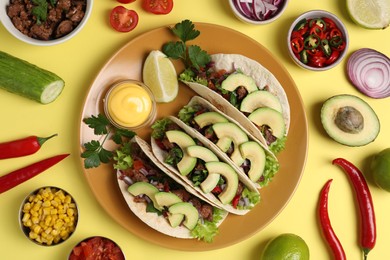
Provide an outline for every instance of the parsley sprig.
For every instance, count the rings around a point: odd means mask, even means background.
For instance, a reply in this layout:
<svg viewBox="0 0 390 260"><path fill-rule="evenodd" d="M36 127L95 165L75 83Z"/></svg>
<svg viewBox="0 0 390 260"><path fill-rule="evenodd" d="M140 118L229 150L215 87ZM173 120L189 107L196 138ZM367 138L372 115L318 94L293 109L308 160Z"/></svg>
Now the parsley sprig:
<svg viewBox="0 0 390 260"><path fill-rule="evenodd" d="M85 158L84 165L85 169L97 167L102 163L109 163L113 156L114 156L114 152L106 149L103 146L106 141L111 138L116 144L121 145L123 144L125 140L131 139L135 134L133 131L122 129L117 128L111 124L107 118L101 114L97 116L92 115L92 116L83 120L88 126L94 130L94 135L105 135L103 140L101 142L97 140L93 140L84 144L85 151L81 155L82 158Z"/></svg>
<svg viewBox="0 0 390 260"><path fill-rule="evenodd" d="M207 52L196 45L187 45L187 42L196 38L200 35L199 31L195 29L195 25L189 20L184 20L181 22L176 24L174 27L170 28L173 33L181 40L179 41L171 41L163 45L162 50L169 58L176 59L180 59L183 61L186 68L193 68L197 70L203 67L211 61L211 57Z"/></svg>

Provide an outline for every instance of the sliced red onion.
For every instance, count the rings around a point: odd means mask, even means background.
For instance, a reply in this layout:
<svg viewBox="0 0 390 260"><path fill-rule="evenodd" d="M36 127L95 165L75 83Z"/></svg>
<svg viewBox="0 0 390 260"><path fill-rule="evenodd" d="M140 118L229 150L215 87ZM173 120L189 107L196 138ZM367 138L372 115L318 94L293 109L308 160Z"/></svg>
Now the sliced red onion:
<svg viewBox="0 0 390 260"><path fill-rule="evenodd" d="M385 55L373 49L367 48L363 48L352 53L347 62L347 70L348 76L353 85L361 92L366 95L373 98L385 98L390 96L390 59Z"/></svg>
<svg viewBox="0 0 390 260"><path fill-rule="evenodd" d="M232 0L235 6L239 12L247 18L256 21L263 21L268 19L275 15L278 11L281 6L284 2L284 0Z"/></svg>

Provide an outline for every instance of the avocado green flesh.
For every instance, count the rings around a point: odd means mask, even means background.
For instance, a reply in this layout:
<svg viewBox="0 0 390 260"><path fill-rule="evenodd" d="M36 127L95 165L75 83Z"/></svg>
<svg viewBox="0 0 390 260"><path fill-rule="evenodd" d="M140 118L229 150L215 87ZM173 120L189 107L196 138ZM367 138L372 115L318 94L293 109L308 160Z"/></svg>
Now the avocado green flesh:
<svg viewBox="0 0 390 260"><path fill-rule="evenodd" d="M212 126L215 133L219 139L224 138L229 138L233 141L234 147L233 153L231 154L231 158L233 162L237 165L241 165L244 161L245 159L242 157L240 152L238 148L240 144L241 144L248 141L249 139L246 133L239 127L235 124L230 122L226 123L217 123Z"/></svg>
<svg viewBox="0 0 390 260"><path fill-rule="evenodd" d="M211 125L215 123L225 122L229 122L228 121L224 116L217 112L205 112L194 117L194 121L197 123L200 128L202 128L206 126Z"/></svg>
<svg viewBox="0 0 390 260"><path fill-rule="evenodd" d="M227 152L227 151L230 147L232 143L232 139L228 137L222 137L216 142L216 146L220 148L223 152Z"/></svg>
<svg viewBox="0 0 390 260"><path fill-rule="evenodd" d="M248 117L249 120L259 127L265 125L269 126L271 128L273 136L274 136L279 139L283 137L285 135L286 129L284 120L283 115L279 112L271 108L263 107L257 109L251 113Z"/></svg>
<svg viewBox="0 0 390 260"><path fill-rule="evenodd" d="M234 169L229 165L227 163L221 162L209 162L205 164L207 170L208 170L209 174L214 174L216 173L221 175L225 178L226 182L226 186L224 190L218 195L219 199L224 205L228 204L232 201L236 194L238 187L238 185L239 181L238 176Z"/></svg>
<svg viewBox="0 0 390 260"><path fill-rule="evenodd" d="M242 86L243 87L250 93L254 91L258 90L255 80L251 77L241 73L235 73L230 75L222 82L221 87L226 90L231 91L235 91L238 87Z"/></svg>
<svg viewBox="0 0 390 260"><path fill-rule="evenodd" d="M159 192L154 195L156 203L162 208L165 207L169 207L177 203L182 202L182 201L176 194L169 192ZM169 222L172 227L176 227L180 225L184 218L184 214L171 214L167 217Z"/></svg>
<svg viewBox="0 0 390 260"><path fill-rule="evenodd" d="M183 214L185 219L184 220L183 225L189 229L190 230L194 229L197 224L199 218L199 214L197 209L191 204L186 202L180 202L171 206L168 210L171 214L175 215L176 214Z"/></svg>
<svg viewBox="0 0 390 260"><path fill-rule="evenodd" d="M209 173L207 177L200 185L200 186L204 193L209 193L218 185L220 178L220 174L216 173Z"/></svg>
<svg viewBox="0 0 390 260"><path fill-rule="evenodd" d="M249 141L240 145L240 149L242 156L250 161L250 168L248 173L248 177L249 177L251 181L256 182L259 180L262 175L265 168L266 158L266 156L264 150L258 143L253 141Z"/></svg>
<svg viewBox="0 0 390 260"><path fill-rule="evenodd" d="M281 113L283 112L281 104L278 98L269 92L267 91L262 90L258 90L248 94L242 101L240 107L240 111L244 112L251 113L258 108L263 107L268 107L273 109Z"/></svg>
<svg viewBox="0 0 390 260"><path fill-rule="evenodd" d="M358 97L351 95L343 94L345 95L338 95L330 98L324 102L321 111L321 121L325 130L330 137L341 144L349 146L362 146L374 141L378 135L380 130L380 122L374 110L364 101ZM358 111L363 117L362 121L363 127L358 131L348 131L342 127L339 126L340 123L335 120L339 111L346 107L352 107Z"/></svg>
<svg viewBox="0 0 390 260"><path fill-rule="evenodd" d="M186 151L186 148L190 146L195 145L195 141L193 140L191 136L184 132L176 130L171 130L166 132L166 135L168 139L171 143L176 143L180 148L183 152L183 156L180 162L178 162L177 167L180 173L180 174L184 176L189 174L194 168L196 166L197 160L197 159L188 155Z"/></svg>
<svg viewBox="0 0 390 260"><path fill-rule="evenodd" d="M192 157L198 158L205 162L214 161L219 161L218 157L209 149L205 147L197 145L193 145L195 146L190 146L186 148L187 152L188 155Z"/></svg>
<svg viewBox="0 0 390 260"><path fill-rule="evenodd" d="M162 210L162 207L156 202L155 195L156 194L159 192L160 192L156 187L149 183L145 182L136 182L128 187L128 191L131 195L136 196L142 195L143 194L149 197L151 201L152 201L155 208L159 210Z"/></svg>

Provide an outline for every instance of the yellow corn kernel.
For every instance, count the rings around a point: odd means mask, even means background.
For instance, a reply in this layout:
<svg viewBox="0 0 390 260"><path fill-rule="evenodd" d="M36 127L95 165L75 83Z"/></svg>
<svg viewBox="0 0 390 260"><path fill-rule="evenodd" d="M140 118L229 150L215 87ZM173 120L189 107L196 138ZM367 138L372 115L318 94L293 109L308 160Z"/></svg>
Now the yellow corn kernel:
<svg viewBox="0 0 390 260"><path fill-rule="evenodd" d="M67 239L69 236L69 232L66 230L62 231L61 231L60 235L63 240Z"/></svg>
<svg viewBox="0 0 390 260"><path fill-rule="evenodd" d="M53 214L51 213L52 211L52 209L48 208L44 208L43 210L43 214L44 216L49 215Z"/></svg>
<svg viewBox="0 0 390 260"><path fill-rule="evenodd" d="M30 232L29 234L29 238L34 239L36 239L38 236L38 234L34 232Z"/></svg>
<svg viewBox="0 0 390 260"><path fill-rule="evenodd" d="M50 214L53 215L57 215L58 214L58 210L56 208L52 208L51 210L50 208Z"/></svg>
<svg viewBox="0 0 390 260"><path fill-rule="evenodd" d="M22 222L27 222L25 221L29 220L31 215L29 213L25 213L24 215L23 213Z"/></svg>
<svg viewBox="0 0 390 260"><path fill-rule="evenodd" d="M55 206L53 207L58 207L59 203L57 202L55 198L52 200L51 201L51 205Z"/></svg>
<svg viewBox="0 0 390 260"><path fill-rule="evenodd" d="M32 203L28 202L26 203L25 203L23 207L23 211L26 212L30 210L31 208L31 204Z"/></svg>
<svg viewBox="0 0 390 260"><path fill-rule="evenodd" d="M34 233L39 234L42 228L40 225L34 225L31 229Z"/></svg>
<svg viewBox="0 0 390 260"><path fill-rule="evenodd" d="M24 224L24 226L29 227L33 226L32 225L32 223L31 219L28 219Z"/></svg>
<svg viewBox="0 0 390 260"><path fill-rule="evenodd" d="M52 229L51 234L52 235L55 237L56 236L60 233L57 229Z"/></svg>
<svg viewBox="0 0 390 260"><path fill-rule="evenodd" d="M36 224L40 223L40 222L39 218L34 216L34 217L31 218L31 220L33 224Z"/></svg>
<svg viewBox="0 0 390 260"><path fill-rule="evenodd" d="M73 210L75 209L69 208L68 208L66 212L68 216L73 216L75 211Z"/></svg>
<svg viewBox="0 0 390 260"><path fill-rule="evenodd" d="M56 243L60 242L61 238L60 236L56 236L53 240L54 243Z"/></svg>
<svg viewBox="0 0 390 260"><path fill-rule="evenodd" d="M50 215L45 218L45 222L44 222L46 226L50 226L52 218Z"/></svg>
<svg viewBox="0 0 390 260"><path fill-rule="evenodd" d="M51 202L49 200L45 200L42 205L43 207L47 207L46 208L51 206Z"/></svg>

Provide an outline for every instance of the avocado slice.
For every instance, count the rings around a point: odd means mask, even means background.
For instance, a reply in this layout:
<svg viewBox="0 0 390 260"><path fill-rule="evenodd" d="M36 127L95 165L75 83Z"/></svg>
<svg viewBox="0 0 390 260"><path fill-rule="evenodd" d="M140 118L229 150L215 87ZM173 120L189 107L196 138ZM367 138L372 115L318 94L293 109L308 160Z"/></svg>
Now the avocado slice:
<svg viewBox="0 0 390 260"><path fill-rule="evenodd" d="M169 207L177 203L182 202L182 201L176 194L169 192L159 192L155 194L155 199L157 204L162 207ZM168 216L168 220L171 226L175 227L179 226L182 222L184 218L184 214L169 214Z"/></svg>
<svg viewBox="0 0 390 260"><path fill-rule="evenodd" d="M179 163L178 161L177 167L180 173L180 174L184 176L188 174L193 170L196 165L197 161L197 159L188 155L185 149L189 146L195 145L195 142L191 136L186 133L182 131L176 130L170 130L166 132L166 135L168 139L171 143L176 143L180 148L183 152L183 156Z"/></svg>
<svg viewBox="0 0 390 260"><path fill-rule="evenodd" d="M135 183L129 186L128 189L127 189L130 194L134 196L138 196L143 194L149 197L153 204L156 209L161 211L163 207L162 207L156 202L155 195L156 194L160 192L156 187L149 183L145 182L135 182Z"/></svg>
<svg viewBox="0 0 390 260"><path fill-rule="evenodd" d="M200 128L202 128L206 126L211 125L215 123L222 122L228 122L227 118L220 114L220 113L211 111L213 112L206 112L198 115L194 117L194 121L197 123Z"/></svg>
<svg viewBox="0 0 390 260"><path fill-rule="evenodd" d="M283 112L282 107L282 106L279 100L276 96L269 92L264 90L258 90L248 94L242 101L240 107L240 111L248 113L251 113L258 108L263 107L269 107L281 113Z"/></svg>
<svg viewBox="0 0 390 260"><path fill-rule="evenodd" d="M370 106L370 105L360 98L356 96L345 94L337 95L330 98L325 101L321 109L321 121L325 130L330 137L341 144L349 146L362 146L374 141L380 132L380 122L374 110Z"/></svg>
<svg viewBox="0 0 390 260"><path fill-rule="evenodd" d="M248 117L249 120L259 127L265 125L269 126L271 128L273 136L274 136L279 139L283 137L285 135L286 129L284 119L282 114L276 110L268 107L263 107L257 109L251 113Z"/></svg>
<svg viewBox="0 0 390 260"><path fill-rule="evenodd" d="M226 90L231 91L235 91L238 87L242 86L250 93L254 91L258 90L258 88L254 79L253 78L242 73L234 73L230 75L221 83L221 87Z"/></svg>
<svg viewBox="0 0 390 260"><path fill-rule="evenodd" d="M209 149L205 147L197 145L192 145L194 146L188 146L186 149L188 155L192 157L198 158L204 161L204 162L215 161L219 161L218 157Z"/></svg>
<svg viewBox="0 0 390 260"><path fill-rule="evenodd" d="M205 147L196 145L195 146L191 146L187 147L187 153L192 157L198 158L205 162L218 161L219 161L219 158L209 149ZM200 184L201 189L206 193L208 193L212 191L218 183L220 179L220 175L218 174L208 174L207 178Z"/></svg>
<svg viewBox="0 0 390 260"><path fill-rule="evenodd" d="M225 178L226 182L226 186L224 190L218 196L220 201L225 205L231 202L235 196L238 188L239 178L238 180L238 175L235 171L229 164L222 162L207 162L205 165L206 169L208 170L209 174L219 174L223 176Z"/></svg>
<svg viewBox="0 0 390 260"><path fill-rule="evenodd" d="M253 141L249 141L240 145L239 149L240 149L242 156L250 161L250 168L248 172L248 176L252 182L256 182L259 180L263 173L265 168L266 159L266 155L264 150L257 142Z"/></svg>
<svg viewBox="0 0 390 260"><path fill-rule="evenodd" d="M228 150L231 146L233 140L231 138L227 137L221 137L221 139L220 137L216 143L216 147L217 145L223 152L227 152Z"/></svg>
<svg viewBox="0 0 390 260"><path fill-rule="evenodd" d="M243 163L245 159L242 156L239 150L239 145L249 140L247 135L240 127L233 123L229 122L225 123L217 123L212 126L213 129L215 133L219 139L224 138L230 138L233 142L234 146L234 150L230 157L235 164L239 166Z"/></svg>
<svg viewBox="0 0 390 260"><path fill-rule="evenodd" d="M198 222L199 216L198 210L190 203L184 202L180 202L175 204L174 204L168 208L168 210L171 214L175 215L176 214L183 214L185 219L184 220L183 225L186 227L190 230L194 229Z"/></svg>

